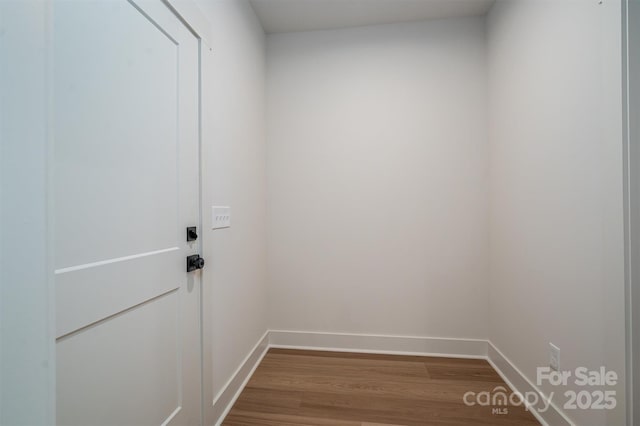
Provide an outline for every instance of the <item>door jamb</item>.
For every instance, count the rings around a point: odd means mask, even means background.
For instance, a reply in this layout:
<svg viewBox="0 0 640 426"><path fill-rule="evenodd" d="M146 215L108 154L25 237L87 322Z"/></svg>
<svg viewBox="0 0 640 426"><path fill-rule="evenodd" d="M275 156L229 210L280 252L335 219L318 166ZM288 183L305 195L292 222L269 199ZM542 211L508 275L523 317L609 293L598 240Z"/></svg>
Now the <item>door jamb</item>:
<svg viewBox="0 0 640 426"><path fill-rule="evenodd" d="M640 353L640 133L632 118L640 107L640 100L632 99L638 92L635 88L640 81L631 81L632 45L637 50L636 44L640 43L640 28L628 26L635 20L630 18L630 13L640 14L640 7L636 3L634 7L639 7L631 13L630 8L635 0L622 0L622 61L623 137L624 214L625 260L625 331L626 343L625 354L626 358L625 369L626 416L628 425L640 424L640 400L634 396L640 394Z"/></svg>
<svg viewBox="0 0 640 426"><path fill-rule="evenodd" d="M198 229L201 236L197 242L199 253L203 253L203 246L202 242L204 237L203 222L202 187L202 123L203 119L202 110L203 87L202 82L202 56L205 49L211 51L211 27L210 22L194 0L161 0L167 7L197 39L198 45L198 147ZM204 409L205 405L204 396L204 386L203 373L204 369L203 348L204 337L203 333L204 319L202 294L204 281L201 275L200 280L199 329L200 377L200 424L204 425Z"/></svg>
<svg viewBox="0 0 640 426"><path fill-rule="evenodd" d="M199 253L203 253L203 246L202 242L204 238L203 220L202 189L202 141L203 129L202 124L203 120L202 109L203 90L202 79L202 57L205 49L211 51L211 25L208 19L194 0L161 0L168 8L196 38L198 43L198 150L198 222L197 226L201 237L197 242ZM204 410L205 406L204 393L204 382L203 375L204 369L203 348L204 336L203 332L204 322L203 302L202 298L204 281L201 275L200 280L199 329L200 377L200 424L204 425Z"/></svg>

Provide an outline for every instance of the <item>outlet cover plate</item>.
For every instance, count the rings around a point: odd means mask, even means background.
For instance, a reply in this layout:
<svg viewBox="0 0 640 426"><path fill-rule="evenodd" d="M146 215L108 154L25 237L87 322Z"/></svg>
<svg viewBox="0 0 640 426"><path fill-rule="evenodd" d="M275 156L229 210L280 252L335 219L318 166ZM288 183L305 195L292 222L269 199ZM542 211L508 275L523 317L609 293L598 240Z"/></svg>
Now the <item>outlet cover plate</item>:
<svg viewBox="0 0 640 426"><path fill-rule="evenodd" d="M231 212L229 206L212 206L212 229L218 229L229 228L231 225Z"/></svg>
<svg viewBox="0 0 640 426"><path fill-rule="evenodd" d="M560 350L557 346L550 342L549 345L549 365L552 370L559 371L560 367Z"/></svg>

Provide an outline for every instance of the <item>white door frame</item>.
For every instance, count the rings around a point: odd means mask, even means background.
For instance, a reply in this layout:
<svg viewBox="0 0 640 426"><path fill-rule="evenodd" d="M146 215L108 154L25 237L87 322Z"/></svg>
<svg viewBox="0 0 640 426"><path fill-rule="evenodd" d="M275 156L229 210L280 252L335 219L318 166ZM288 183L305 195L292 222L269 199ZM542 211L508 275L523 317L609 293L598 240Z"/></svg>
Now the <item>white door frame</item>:
<svg viewBox="0 0 640 426"><path fill-rule="evenodd" d="M55 405L56 380L55 375L55 312L53 253L53 177L50 170L53 164L52 99L52 4L57 0L34 0L29 2L17 1L0 1L0 26L4 33L0 45L5 54L0 85L0 226L0 385L0 423L20 425L54 425L56 420ZM163 2L197 38L201 57L203 48L210 45L210 24L193 0L157 0ZM199 106L203 92L199 83ZM199 60L199 80L201 80L201 69Z"/></svg>
<svg viewBox="0 0 640 426"><path fill-rule="evenodd" d="M202 155L202 98L203 94L202 83L202 58L205 50L211 50L211 24L204 14L197 5L194 0L161 0L183 23L192 33L198 41L199 52L198 67L198 120L199 124L198 135L199 187L198 191L199 197L198 203L199 209L199 223L197 225L201 231L202 237L198 239L198 252L203 254L204 229L202 225L203 221L202 190L202 166L203 162ZM203 304L201 299L200 304L200 400L200 418L203 423L205 418L204 411L205 404L204 397L204 386L202 374L204 370L203 359L203 314L202 310ZM200 283L200 296L202 299L204 281L201 276Z"/></svg>
<svg viewBox="0 0 640 426"><path fill-rule="evenodd" d="M640 124L638 120L640 113L640 3L636 0L623 0L622 28L623 50L623 100L624 170L625 254L626 346L626 397L627 425L640 425L640 251Z"/></svg>

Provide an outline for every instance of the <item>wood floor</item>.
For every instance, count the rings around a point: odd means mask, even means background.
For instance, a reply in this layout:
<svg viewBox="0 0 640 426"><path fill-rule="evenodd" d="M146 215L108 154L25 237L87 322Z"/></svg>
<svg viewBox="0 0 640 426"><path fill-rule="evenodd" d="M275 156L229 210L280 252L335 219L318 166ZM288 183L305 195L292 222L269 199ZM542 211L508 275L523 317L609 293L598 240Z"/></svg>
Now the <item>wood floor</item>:
<svg viewBox="0 0 640 426"><path fill-rule="evenodd" d="M462 396L468 391L491 391L498 386L508 387L485 360L365 354L270 349L222 424L228 426L289 426L298 425L321 426L331 425L352 426L428 425L539 425L534 417L521 406L508 406L508 414L492 414L492 406L466 406Z"/></svg>

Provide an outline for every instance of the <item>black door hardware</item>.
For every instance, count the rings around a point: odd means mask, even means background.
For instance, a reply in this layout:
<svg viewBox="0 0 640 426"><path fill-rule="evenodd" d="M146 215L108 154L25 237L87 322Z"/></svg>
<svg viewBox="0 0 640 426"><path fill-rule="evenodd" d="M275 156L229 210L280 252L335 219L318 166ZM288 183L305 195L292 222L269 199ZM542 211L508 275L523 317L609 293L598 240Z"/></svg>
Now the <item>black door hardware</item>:
<svg viewBox="0 0 640 426"><path fill-rule="evenodd" d="M197 240L198 237L195 225L194 227L187 227L187 241L193 241Z"/></svg>
<svg viewBox="0 0 640 426"><path fill-rule="evenodd" d="M191 272L195 270L201 269L204 267L205 263L204 259L199 256L201 255L196 254L194 255L189 256L186 258L187 262L187 272Z"/></svg>

